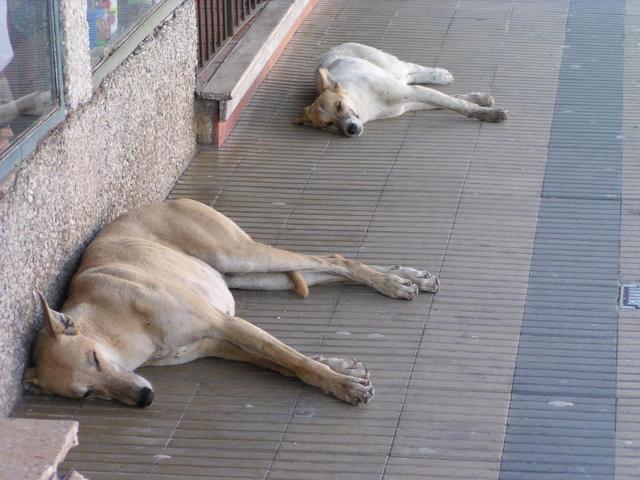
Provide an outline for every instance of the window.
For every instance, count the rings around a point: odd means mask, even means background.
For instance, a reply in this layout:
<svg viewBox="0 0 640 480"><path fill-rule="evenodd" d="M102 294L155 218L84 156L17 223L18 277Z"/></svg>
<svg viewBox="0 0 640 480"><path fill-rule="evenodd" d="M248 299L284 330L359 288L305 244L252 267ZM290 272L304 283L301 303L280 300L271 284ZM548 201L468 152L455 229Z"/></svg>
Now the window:
<svg viewBox="0 0 640 480"><path fill-rule="evenodd" d="M162 2L162 0L88 0L87 19L89 26L89 38L92 62L94 65L99 62L122 37L151 10L153 6Z"/></svg>
<svg viewBox="0 0 640 480"><path fill-rule="evenodd" d="M12 148L54 112L61 110L59 63L56 58L55 31L55 5L53 0L0 0L0 154L5 156L0 162L0 178L13 164L6 158Z"/></svg>
<svg viewBox="0 0 640 480"><path fill-rule="evenodd" d="M54 127L64 120L65 115L58 0L0 0L0 181L12 170L18 162L32 153L40 140ZM105 77L119 65L159 25L185 0L73 0L79 3L86 1L89 38L86 48L90 49L93 66L93 84L96 89Z"/></svg>

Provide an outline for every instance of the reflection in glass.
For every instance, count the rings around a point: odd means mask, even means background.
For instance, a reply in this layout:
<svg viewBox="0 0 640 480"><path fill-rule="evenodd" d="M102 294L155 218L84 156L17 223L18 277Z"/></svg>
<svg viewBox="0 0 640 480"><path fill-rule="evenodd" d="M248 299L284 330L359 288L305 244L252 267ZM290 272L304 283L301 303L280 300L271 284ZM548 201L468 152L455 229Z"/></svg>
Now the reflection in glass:
<svg viewBox="0 0 640 480"><path fill-rule="evenodd" d="M87 19L89 27L89 39L92 60L94 64L102 58L113 44L134 25L156 4L163 0L87 0Z"/></svg>
<svg viewBox="0 0 640 480"><path fill-rule="evenodd" d="M45 114L57 106L54 71L54 52L52 44L51 23L51 0L0 0L0 153L24 132L32 126Z"/></svg>

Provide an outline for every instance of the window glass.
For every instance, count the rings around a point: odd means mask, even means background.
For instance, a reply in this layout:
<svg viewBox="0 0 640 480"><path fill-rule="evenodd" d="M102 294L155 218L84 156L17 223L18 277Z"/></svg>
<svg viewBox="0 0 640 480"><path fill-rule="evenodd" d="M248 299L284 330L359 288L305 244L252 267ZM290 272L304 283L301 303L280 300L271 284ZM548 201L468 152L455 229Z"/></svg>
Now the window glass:
<svg viewBox="0 0 640 480"><path fill-rule="evenodd" d="M59 105L57 99L54 52L52 36L52 0L0 0L0 153L5 150L41 118Z"/></svg>
<svg viewBox="0 0 640 480"><path fill-rule="evenodd" d="M155 5L164 0L87 0L87 19L89 26L90 45L92 61L95 65L105 54L109 46L113 44L143 17Z"/></svg>

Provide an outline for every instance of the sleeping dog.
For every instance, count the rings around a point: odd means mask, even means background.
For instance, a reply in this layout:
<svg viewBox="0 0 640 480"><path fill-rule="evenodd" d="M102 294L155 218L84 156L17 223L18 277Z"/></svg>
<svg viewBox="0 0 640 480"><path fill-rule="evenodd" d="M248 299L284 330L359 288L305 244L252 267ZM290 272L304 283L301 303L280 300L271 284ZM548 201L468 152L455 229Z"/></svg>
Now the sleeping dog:
<svg viewBox="0 0 640 480"><path fill-rule="evenodd" d="M316 88L319 95L311 105L304 108L302 115L294 122L354 137L363 134L363 124L372 120L396 117L408 111L419 110L448 109L466 116L489 122L501 122L507 119L508 111L494 107L494 98L486 93L473 93L451 96L419 84L450 84L454 78L447 70L427 67L400 60L394 56L369 46L356 43L347 43L333 48L324 54L316 71Z"/></svg>
<svg viewBox="0 0 640 480"><path fill-rule="evenodd" d="M386 267L370 266L338 256L308 256L279 249L254 241L229 218L199 202L182 199L139 207L118 218L95 238L85 251L79 268L72 279L68 297L60 311L54 311L40 295L45 320L33 350L34 366L26 370L24 380L26 387L69 397L97 397L145 407L153 401L153 385L133 371L143 365L175 365L210 356L252 363L301 380L354 405L370 402L374 390L365 365L355 359L303 355L252 324L236 316L234 300L229 288L272 290L292 289L305 298L310 285L340 281L362 282L389 297L410 300L420 291L436 292L439 284L436 277L427 272L399 266Z"/></svg>

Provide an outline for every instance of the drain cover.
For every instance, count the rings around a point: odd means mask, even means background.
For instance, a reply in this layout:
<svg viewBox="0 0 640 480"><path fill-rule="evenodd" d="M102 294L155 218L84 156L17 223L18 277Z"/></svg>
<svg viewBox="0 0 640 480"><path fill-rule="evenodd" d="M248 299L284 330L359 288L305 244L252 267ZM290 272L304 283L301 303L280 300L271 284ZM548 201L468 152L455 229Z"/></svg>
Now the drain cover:
<svg viewBox="0 0 640 480"><path fill-rule="evenodd" d="M636 284L627 284L621 286L621 291L620 296L621 306L627 308L631 308L640 309L640 285Z"/></svg>

